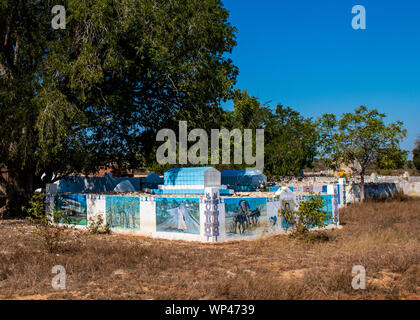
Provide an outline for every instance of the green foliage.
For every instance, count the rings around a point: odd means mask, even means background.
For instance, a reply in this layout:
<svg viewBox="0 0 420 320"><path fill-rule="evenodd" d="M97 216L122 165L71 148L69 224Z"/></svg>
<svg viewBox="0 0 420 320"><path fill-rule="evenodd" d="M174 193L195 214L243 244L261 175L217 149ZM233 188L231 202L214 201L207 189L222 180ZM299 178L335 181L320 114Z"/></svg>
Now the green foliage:
<svg viewBox="0 0 420 320"><path fill-rule="evenodd" d="M416 147L413 151L413 163L416 169L419 170L420 170L420 139L416 141Z"/></svg>
<svg viewBox="0 0 420 320"><path fill-rule="evenodd" d="M59 210L54 207L50 208L49 212L46 212L46 198L44 194L36 194L29 200L29 205L26 209L29 215L26 219L28 220L31 225L35 228L35 233L40 241L48 252L55 252L63 241L64 237L68 230L75 228L71 224L71 222L64 211Z"/></svg>
<svg viewBox="0 0 420 320"><path fill-rule="evenodd" d="M276 176L299 175L301 170L307 167L312 167L313 160L316 153L316 146L318 138L316 130L316 126L310 118L304 118L297 112L288 107L278 105L274 111L267 106L260 103L257 98L249 95L248 91L244 91L236 90L233 95L234 107L233 112L225 111L222 117L222 126L230 130L235 128L244 129L252 129L254 138L257 129L264 129L265 141L264 174L271 176L278 175ZM244 169L250 166L245 164L241 165L232 165L233 161L233 154L231 154L231 165L227 166L220 165L216 167L221 170L229 168L234 169ZM257 149L255 148L255 138L253 141L253 150ZM233 149L233 140L230 147Z"/></svg>
<svg viewBox="0 0 420 320"><path fill-rule="evenodd" d="M229 98L238 70L226 56L236 44L235 37L236 30L228 21L228 12L219 0L139 0L100 0L26 1L2 0L0 8L0 167L6 167L10 174L8 182L0 177L0 184L8 190L12 188L21 195L20 205L27 203L34 190L71 173L88 173L105 164L117 163L120 168L144 166L155 161L156 133L160 128L173 128L178 120L188 120L191 127L210 128L221 114L220 102ZM64 5L67 13L67 24L64 30L51 29L51 8L56 4Z"/></svg>
<svg viewBox="0 0 420 320"><path fill-rule="evenodd" d="M253 138L252 143L252 148L255 155L256 145L256 129L263 129L266 119L270 114L270 110L266 107L261 105L257 98L249 95L248 91L236 89L232 94L232 98L234 105L234 111L229 111L223 110L219 117L220 129L226 129L230 131L238 128L242 133L242 137L244 137L244 129L251 129ZM213 165L219 170L230 169L245 169L251 166L244 161L240 164L235 164L234 153L235 143L233 137L230 141L231 157L229 164L217 164ZM211 163L211 149L209 149L209 163ZM222 148L220 148L219 155L220 159L222 159ZM243 141L239 147L243 148ZM220 138L220 146L222 141ZM209 135L210 137L210 131L208 131Z"/></svg>
<svg viewBox="0 0 420 320"><path fill-rule="evenodd" d="M233 122L231 126L235 128L246 129L261 129L265 123L267 119L271 114L271 111L266 107L260 104L260 103L256 97L250 96L247 90L240 91L242 90L236 89L233 95L234 109L232 114L231 121Z"/></svg>
<svg viewBox="0 0 420 320"><path fill-rule="evenodd" d="M324 114L318 121L318 130L320 134L320 148L321 154L329 166L336 169L342 163L353 165L355 161L359 164L353 168L359 173L364 172L368 166L376 161L385 166L391 166L399 165L399 161L405 160L406 152L400 149L399 144L402 139L406 136L406 131L400 121L386 125L384 121L386 115L375 110L368 110L366 107L362 106L351 113L345 113L338 121L334 114ZM360 169L356 169L359 165Z"/></svg>
<svg viewBox="0 0 420 320"><path fill-rule="evenodd" d="M325 211L323 211L323 206L324 202L320 195L312 195L305 201L300 202L297 211L294 211L290 208L286 208L278 212L287 224L287 230L291 230L290 236L294 237L303 238L307 238L311 228L322 228L326 226L328 222L329 217Z"/></svg>
<svg viewBox="0 0 420 320"><path fill-rule="evenodd" d="M382 169L390 169L388 170L397 169L402 169L406 163L406 160L409 152L405 150L401 150L397 148L392 149L394 150L381 150L381 151L378 156L377 163L377 168Z"/></svg>
<svg viewBox="0 0 420 320"><path fill-rule="evenodd" d="M315 125L310 118L304 118L297 112L288 107L278 105L273 115L271 115L266 123L265 130L266 143L265 150L265 169L268 174L277 176L298 175L302 169L313 166L313 161L316 154L316 148L318 140L318 136Z"/></svg>
<svg viewBox="0 0 420 320"><path fill-rule="evenodd" d="M327 165L336 170L342 163L353 167L355 174L360 175L361 179L362 189L364 190L364 176L367 168L371 165L376 163L385 168L392 168L401 166L404 162L407 155L406 151L401 150L399 145L402 139L406 136L406 132L401 121L397 121L388 125L384 122L385 114L379 113L376 109L370 110L363 106L361 106L352 113L345 113L338 121L334 114L325 114L318 121L318 129L320 137L320 153ZM364 199L364 191L361 192L362 202Z"/></svg>
<svg viewBox="0 0 420 320"><path fill-rule="evenodd" d="M407 160L405 166L407 169L413 169L415 168L412 160Z"/></svg>
<svg viewBox="0 0 420 320"><path fill-rule="evenodd" d="M87 228L90 233L95 234L106 234L110 233L110 228L109 224L105 223L105 222L102 215L97 215L95 218L91 217L90 219L89 217Z"/></svg>

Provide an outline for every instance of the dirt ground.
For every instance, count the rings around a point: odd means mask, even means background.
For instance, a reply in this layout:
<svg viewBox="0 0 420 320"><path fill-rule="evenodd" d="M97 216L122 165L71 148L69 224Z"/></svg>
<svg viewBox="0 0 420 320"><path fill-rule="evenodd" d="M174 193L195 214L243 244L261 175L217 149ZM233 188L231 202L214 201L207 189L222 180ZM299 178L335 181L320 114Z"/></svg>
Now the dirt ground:
<svg viewBox="0 0 420 320"><path fill-rule="evenodd" d="M340 212L340 218L343 228L322 232L314 242L291 239L287 236L275 236L257 241L204 244L114 235L93 235L86 232L68 234L57 252L48 253L37 239L33 228L24 221L12 220L0 220L0 299L7 299L416 299L420 299L420 199L401 199L384 202L372 202L361 205L353 205ZM352 285L352 267L356 265L362 265L366 270L367 281L365 290L353 290ZM65 291L52 289L51 281L55 275L51 270L54 265L64 265L67 275Z"/></svg>

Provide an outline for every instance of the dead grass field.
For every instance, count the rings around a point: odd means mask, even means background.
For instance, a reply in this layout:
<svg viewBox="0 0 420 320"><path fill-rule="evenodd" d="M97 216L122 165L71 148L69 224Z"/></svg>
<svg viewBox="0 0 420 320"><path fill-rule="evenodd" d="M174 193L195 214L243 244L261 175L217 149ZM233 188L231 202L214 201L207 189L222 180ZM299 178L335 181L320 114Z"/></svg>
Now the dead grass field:
<svg viewBox="0 0 420 320"><path fill-rule="evenodd" d="M340 212L343 229L327 231L318 241L311 243L291 239L286 236L276 236L252 242L238 242L214 244L203 244L113 235L93 235L84 233L79 236L79 241L74 241L74 235L69 235L63 248L57 253L47 253L34 239L30 226L24 221L0 221L0 298L5 299L416 299L420 299L420 199L406 199L384 202L373 202L362 205L354 205ZM67 272L67 290L55 291L51 285L52 274L50 269L55 265L63 265ZM351 270L354 265L364 265L367 276L367 290L353 290L351 286L352 275ZM18 239L19 231L22 227L27 231Z"/></svg>

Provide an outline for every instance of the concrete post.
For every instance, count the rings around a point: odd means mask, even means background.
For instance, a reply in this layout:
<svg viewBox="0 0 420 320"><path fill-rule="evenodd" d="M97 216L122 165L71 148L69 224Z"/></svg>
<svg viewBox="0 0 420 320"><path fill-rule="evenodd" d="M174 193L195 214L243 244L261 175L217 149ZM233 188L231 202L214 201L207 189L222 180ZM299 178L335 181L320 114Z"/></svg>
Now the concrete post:
<svg viewBox="0 0 420 320"><path fill-rule="evenodd" d="M57 184L46 184L46 213L49 213L51 208L53 208L54 204L55 196L58 190L58 188Z"/></svg>
<svg viewBox="0 0 420 320"><path fill-rule="evenodd" d="M205 194L204 198L205 210L204 212L205 216L204 229L204 233L207 238L207 241L214 242L218 241L218 237L220 236L220 227L219 212L220 192L220 188L209 187L205 189Z"/></svg>

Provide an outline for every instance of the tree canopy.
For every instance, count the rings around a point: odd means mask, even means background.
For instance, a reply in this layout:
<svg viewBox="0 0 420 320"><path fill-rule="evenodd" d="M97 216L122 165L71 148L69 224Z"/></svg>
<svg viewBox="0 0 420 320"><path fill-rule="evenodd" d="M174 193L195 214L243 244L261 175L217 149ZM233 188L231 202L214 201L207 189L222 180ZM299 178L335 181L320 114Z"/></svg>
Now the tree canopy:
<svg viewBox="0 0 420 320"><path fill-rule="evenodd" d="M314 158L317 153L318 134L316 130L316 126L311 118L305 118L296 111L288 107L277 105L276 109L267 120L265 130L267 139L266 152L266 170L273 175L281 176L294 175L298 175L302 169L312 167Z"/></svg>
<svg viewBox="0 0 420 320"><path fill-rule="evenodd" d="M318 127L320 134L320 151L327 164L333 168L338 168L340 164L345 164L351 166L355 173L361 177L362 190L361 195L363 200L364 194L364 176L369 165L380 162L390 165L397 159L407 156L406 152L400 149L400 141L406 136L406 132L401 121L397 121L393 123L386 124L384 120L386 115L377 111L376 109L368 110L365 106L361 106L352 113L344 113L339 120L334 114L325 114L318 120Z"/></svg>
<svg viewBox="0 0 420 320"><path fill-rule="evenodd" d="M317 151L316 147L318 136L315 123L309 118L305 118L292 108L279 105L274 109L260 103L257 98L249 95L248 91L244 90L235 90L233 97L234 107L233 111L225 111L223 126L229 129L235 128L246 129L264 129L265 142L264 151L265 156L264 163L264 173L269 176L281 176L298 175L302 169L312 166L313 160ZM230 168L244 169L247 165L232 166L231 164ZM254 142L253 150L255 150L255 138Z"/></svg>
<svg viewBox="0 0 420 320"><path fill-rule="evenodd" d="M416 146L414 150L413 151L413 163L416 169L419 170L420 170L420 137L419 137L416 142Z"/></svg>
<svg viewBox="0 0 420 320"><path fill-rule="evenodd" d="M237 69L226 56L236 44L235 29L228 21L228 13L219 0L144 0L138 1L124 0L48 1L26 0L0 0L0 166L9 169L9 180L0 177L1 185L10 198L11 194L24 194L28 200L33 190L72 172L89 172L108 162L137 167L144 164L144 154L151 152L154 144L154 134L160 128L173 126L176 120L188 118L195 126L207 127L214 119L211 114L220 114L219 103L228 98L237 75ZM64 5L67 14L66 29L53 30L51 8L57 4Z"/></svg>
<svg viewBox="0 0 420 320"><path fill-rule="evenodd" d="M70 174L91 173L104 165L117 164L119 168L135 168L164 169L156 162L157 132L164 128L177 130L179 121L188 121L188 128L243 130L265 130L265 174L272 176L299 174L300 170L312 166L315 155L320 151L329 166L336 167L342 162L359 165L358 173L363 176L368 165L375 163L380 167L389 168L401 166L407 154L398 146L405 133L401 121L385 125L385 115L362 107L337 119L335 115L325 114L317 123L311 118L306 118L291 108L278 104L275 108L262 104L245 90L233 90L239 71L228 56L236 45L235 28L228 22L229 14L220 0L44 0L0 0L0 169L7 168L8 178L0 174L0 192L7 196L7 205L11 214L19 214L35 190ZM51 11L55 5L62 5L66 10L66 28L55 30L52 25L54 15ZM233 99L233 111L222 110L221 103ZM243 169L249 166L245 163L229 165L230 169ZM414 151L414 163L418 163L419 151ZM254 138L253 151L257 147Z"/></svg>

